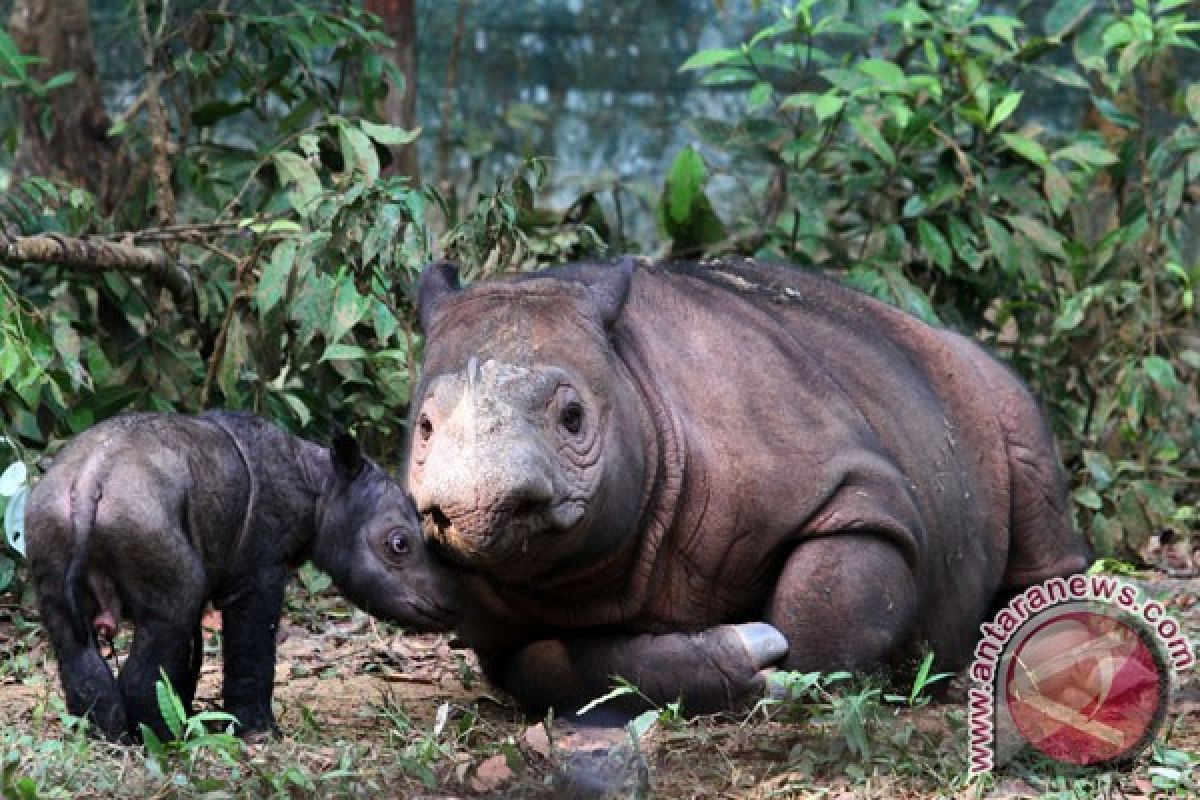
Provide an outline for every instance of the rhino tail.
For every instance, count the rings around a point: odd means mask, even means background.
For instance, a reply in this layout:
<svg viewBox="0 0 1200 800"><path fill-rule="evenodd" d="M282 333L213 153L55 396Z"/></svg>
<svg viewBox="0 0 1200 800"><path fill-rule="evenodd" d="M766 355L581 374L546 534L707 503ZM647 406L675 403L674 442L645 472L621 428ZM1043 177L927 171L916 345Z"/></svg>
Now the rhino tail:
<svg viewBox="0 0 1200 800"><path fill-rule="evenodd" d="M83 474L72 484L70 498L70 516L73 546L64 577L64 596L70 621L80 641L91 641L94 634L93 626L83 612L82 599L88 591L88 569L93 538L92 534L102 490L98 476L101 471L98 464L91 469L85 469Z"/></svg>

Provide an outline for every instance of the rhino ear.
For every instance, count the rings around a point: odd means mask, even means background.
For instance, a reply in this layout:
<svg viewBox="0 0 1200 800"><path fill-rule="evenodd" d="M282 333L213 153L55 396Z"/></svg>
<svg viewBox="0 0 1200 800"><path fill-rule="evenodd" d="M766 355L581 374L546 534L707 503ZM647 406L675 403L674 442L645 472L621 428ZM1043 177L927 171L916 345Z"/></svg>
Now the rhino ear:
<svg viewBox="0 0 1200 800"><path fill-rule="evenodd" d="M330 459L335 475L346 481L353 481L362 471L365 463L364 458L358 443L354 436L344 430L339 426L335 425L330 448Z"/></svg>
<svg viewBox="0 0 1200 800"><path fill-rule="evenodd" d="M439 261L428 264L423 270L418 281L417 314L422 331L428 333L439 315L439 308L449 296L461 289L459 278L459 265L448 261Z"/></svg>
<svg viewBox="0 0 1200 800"><path fill-rule="evenodd" d="M617 264L594 273L596 277L587 283L587 292L605 326L610 326L618 317L628 297L636 262L631 256L625 256Z"/></svg>

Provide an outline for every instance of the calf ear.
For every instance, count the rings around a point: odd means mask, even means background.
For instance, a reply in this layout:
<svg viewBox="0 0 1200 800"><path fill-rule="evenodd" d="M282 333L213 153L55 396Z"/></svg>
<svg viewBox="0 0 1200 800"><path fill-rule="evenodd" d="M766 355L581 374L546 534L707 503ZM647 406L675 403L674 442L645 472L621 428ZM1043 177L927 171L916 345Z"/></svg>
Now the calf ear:
<svg viewBox="0 0 1200 800"><path fill-rule="evenodd" d="M335 475L344 480L350 481L355 479L362 471L365 463L360 447L354 436L337 426L335 426L330 448L330 458Z"/></svg>
<svg viewBox="0 0 1200 800"><path fill-rule="evenodd" d="M618 317L628 296L636 263L632 257L626 255L616 264L608 268L595 271L593 279L588 281L587 290L590 299L596 308L602 321L606 327L611 325Z"/></svg>
<svg viewBox="0 0 1200 800"><path fill-rule="evenodd" d="M422 332L428 333L438 317L440 308L448 297L461 289L459 278L459 265L448 261L439 261L428 264L423 270L418 280L417 303L417 313Z"/></svg>

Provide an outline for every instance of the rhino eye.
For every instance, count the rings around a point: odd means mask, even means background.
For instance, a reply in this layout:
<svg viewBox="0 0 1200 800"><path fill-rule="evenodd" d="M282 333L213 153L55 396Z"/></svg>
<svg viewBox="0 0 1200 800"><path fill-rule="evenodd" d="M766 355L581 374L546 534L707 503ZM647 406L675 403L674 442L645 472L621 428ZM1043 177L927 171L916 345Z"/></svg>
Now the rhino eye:
<svg viewBox="0 0 1200 800"><path fill-rule="evenodd" d="M388 541L389 547L393 554L399 556L407 555L410 551L410 547L407 535L401 532L393 532L390 536Z"/></svg>
<svg viewBox="0 0 1200 800"><path fill-rule="evenodd" d="M428 441L432 435L433 431L433 424L427 415L422 413L417 421L418 433L422 441Z"/></svg>
<svg viewBox="0 0 1200 800"><path fill-rule="evenodd" d="M574 435L579 433L582 427L583 421L583 409L581 404L575 401L571 401L561 410L559 421L560 425L569 433Z"/></svg>

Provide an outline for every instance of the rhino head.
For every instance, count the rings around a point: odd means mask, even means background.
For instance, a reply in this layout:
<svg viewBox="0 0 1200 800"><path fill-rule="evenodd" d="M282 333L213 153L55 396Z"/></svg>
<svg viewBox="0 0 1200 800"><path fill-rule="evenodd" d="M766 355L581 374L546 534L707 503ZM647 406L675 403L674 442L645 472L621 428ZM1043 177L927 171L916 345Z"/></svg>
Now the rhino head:
<svg viewBox="0 0 1200 800"><path fill-rule="evenodd" d="M329 574L334 584L354 604L373 615L417 630L442 631L451 629L458 614L458 582L456 576L427 546L421 528L421 520L408 494L387 473L364 456L352 435L336 433L329 449L330 476L318 504L316 528L311 555L314 563Z"/></svg>
<svg viewBox="0 0 1200 800"><path fill-rule="evenodd" d="M616 548L635 529L644 478L644 415L628 371L614 350L611 335L629 290L634 265L628 260L619 266L590 265L567 277L528 276L460 288L456 266L442 262L425 268L419 287L418 311L426 342L421 382L413 398L407 481L428 532L453 560L477 569L518 579L590 559Z"/></svg>

